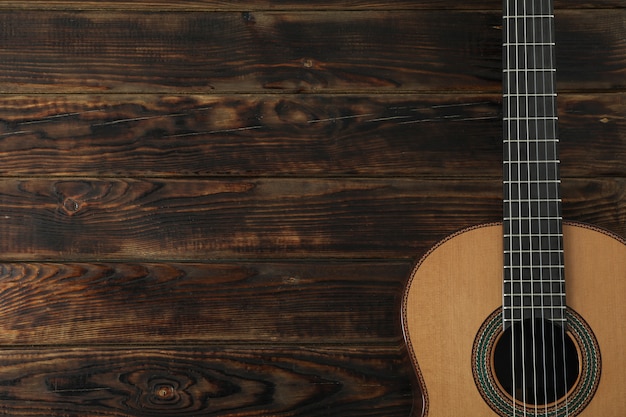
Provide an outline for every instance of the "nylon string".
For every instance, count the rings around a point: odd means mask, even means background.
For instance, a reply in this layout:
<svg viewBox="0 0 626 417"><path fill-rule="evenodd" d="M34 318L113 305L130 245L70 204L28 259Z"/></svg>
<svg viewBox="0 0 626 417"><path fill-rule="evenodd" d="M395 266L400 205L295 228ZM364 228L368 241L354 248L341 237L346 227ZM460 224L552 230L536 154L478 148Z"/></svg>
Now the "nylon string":
<svg viewBox="0 0 626 417"><path fill-rule="evenodd" d="M509 114L508 129L508 160L513 163L513 139L512 124L515 119L518 136L516 142L518 213L518 234L519 256L522 261L524 249L523 236L522 187L526 186L528 214L527 218L530 267L527 271L529 275L531 331L533 341L537 340L535 319L541 319L542 343L538 353L536 343L532 343L533 395L537 404L538 355L542 360L543 398L545 403L556 402L559 398L556 363L556 340L552 331L552 351L548 353L545 338L547 320L562 319L562 341L566 339L564 319L565 306L553 301L563 299L563 272L561 267L562 246L560 224L560 195L551 195L550 190L558 188L558 173L556 117L554 78L550 72L554 70L553 53L553 12L551 0L539 0L539 11L532 0L530 4L523 0L520 16L520 4L515 0L513 4L515 11L511 13L511 1L506 2L508 20L506 38L507 66L511 64L510 48L515 47L513 58L515 63L516 76L515 94L512 94L511 71L507 76L507 103L510 114L515 107L518 112L524 107L525 116ZM519 314L521 330L522 403L524 417L528 414L526 367L524 308L523 290L519 295L512 291L511 310L516 309L513 298L519 296ZM551 402L548 396L548 370L546 366L548 355L552 356L552 381L555 398ZM509 162L509 188L508 210L511 223L514 216L512 199L513 193L512 168ZM515 399L517 391L515 369L516 355L512 349L513 400L511 414L516 415ZM522 184L522 139L525 143L527 184ZM530 226L533 215L533 202L536 206L538 231L537 239L532 239L533 231ZM512 342L515 347L515 335L516 315L513 310L511 317ZM512 239L509 235L509 265L514 266ZM520 290L524 287L523 262L519 263ZM565 399L567 417L567 371L564 365ZM536 174L536 201L533 201L532 175ZM525 139L518 135L525 119ZM557 286L553 285L555 269L559 271ZM512 29L516 37L523 33L523 40L511 39ZM520 74L524 74L524 88L520 88ZM529 90L532 84L537 90L541 86L541 92ZM565 343L563 343L562 357L565 361ZM554 120L550 128L546 125L553 116ZM551 273L544 277L544 266ZM539 296L539 305L535 305L535 295ZM535 120L534 131L530 122L531 118ZM543 157L541 151L539 142L543 142ZM547 306L551 317L545 317ZM524 53L523 57L518 56L520 48ZM546 231L543 227L542 220L546 220ZM546 177L541 178L542 166ZM557 265L552 264L556 253ZM535 172L530 171L534 161ZM512 224L508 234L513 234ZM533 150L537 158L532 160ZM549 155L554 155L554 160L549 159ZM557 229L552 229L555 220ZM534 292L537 283L538 295ZM556 238L556 249L552 244ZM546 296L550 299L546 307ZM539 405L535 404L535 415ZM545 26L542 19L548 19ZM550 151L548 141L553 145ZM556 310L561 310L559 315L555 314ZM549 414L546 406L545 417ZM545 117L545 123L539 123ZM534 150L530 147L534 141ZM538 283L535 275L538 271ZM513 290L513 281L509 286Z"/></svg>

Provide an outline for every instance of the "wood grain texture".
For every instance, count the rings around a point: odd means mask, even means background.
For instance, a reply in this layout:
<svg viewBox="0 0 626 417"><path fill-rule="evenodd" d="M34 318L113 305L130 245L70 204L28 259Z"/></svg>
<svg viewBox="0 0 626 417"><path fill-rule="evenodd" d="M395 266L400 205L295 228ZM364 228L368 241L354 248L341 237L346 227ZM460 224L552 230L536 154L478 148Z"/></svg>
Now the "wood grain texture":
<svg viewBox="0 0 626 417"><path fill-rule="evenodd" d="M0 369L0 414L9 416L92 417L218 416L223 417L401 417L420 407L420 392L412 390L410 362L401 344L399 296L412 262L444 236L466 226L501 219L501 137L500 116L501 22L499 1L351 0L184 0L28 1L0 0ZM626 237L625 175L625 3L621 0L557 0L561 155L566 217L600 224Z"/></svg>
<svg viewBox="0 0 626 417"><path fill-rule="evenodd" d="M324 416L329 414L345 416L378 416L399 417L409 415L412 403L404 360L404 349L398 345L386 347L295 347L270 348L260 345L243 348L239 346L224 346L213 348L65 348L50 350L26 349L3 349L0 371L0 411L3 415L40 417L83 416L235 416Z"/></svg>
<svg viewBox="0 0 626 417"><path fill-rule="evenodd" d="M151 93L248 92L273 91L277 92L416 91L501 91L501 13L485 11L348 11L344 12L166 13L100 11L10 11L0 11L0 93L111 92ZM559 85L561 89L624 89L626 53L621 35L626 9L610 10L564 10L559 17L557 59L560 66Z"/></svg>
<svg viewBox="0 0 626 417"><path fill-rule="evenodd" d="M442 237L466 226L502 219L501 184L499 180L450 180L417 181L410 179L260 179L197 180L145 179L57 179L33 178L29 179L6 179L0 183L0 234L5 237L0 242L0 250L5 259L22 260L122 259L135 260L163 259L176 260L199 260L225 258L329 258L411 258L424 251ZM563 182L566 215L569 219L591 222L625 236L626 207L622 204L626 187L622 179L587 180L569 179Z"/></svg>
<svg viewBox="0 0 626 417"><path fill-rule="evenodd" d="M75 344L153 344L200 345L224 343L362 343L399 343L401 334L398 311L401 293L411 262L300 262L273 263L0 263L0 345Z"/></svg>
<svg viewBox="0 0 626 417"><path fill-rule="evenodd" d="M46 95L0 97L0 174L15 176L50 175L159 176L260 175L264 176L393 175L422 174L437 175L443 171L465 175L473 170L486 168L489 155L494 162L500 157L500 105L496 96L472 95L410 96L394 95L362 96L291 95L213 96ZM469 146L473 152L483 151L483 158L472 161L465 156ZM440 159L439 172L432 172L431 159ZM464 131L465 140L461 140L456 133L459 129ZM626 135L619 126L613 135Z"/></svg>
<svg viewBox="0 0 626 417"><path fill-rule="evenodd" d="M373 96L353 95L261 95L243 96L77 95L11 96L0 97L0 175L9 176L202 176L250 175L271 176L377 176L464 177L476 175L501 178L501 105L499 96L491 94L468 94L392 95L382 94ZM590 94L564 94L559 97L562 167L563 177L626 176L626 93Z"/></svg>
<svg viewBox="0 0 626 417"><path fill-rule="evenodd" d="M0 183L0 211L4 217L0 229L3 236L0 249L6 259L47 259L60 260L83 259L143 259L198 260L222 258L276 257L289 258L310 257L318 258L411 257L440 237L467 224L478 223L500 215L501 203L498 194L501 187L497 182L421 182L409 180L275 179L178 180L162 179L57 179L34 178L30 179L7 179ZM438 216L440 225L429 224L433 216ZM457 209L468 213L465 218L459 217Z"/></svg>
<svg viewBox="0 0 626 417"><path fill-rule="evenodd" d="M391 1L371 0L342 0L338 1L324 0L249 0L242 2L223 0L186 0L173 2L166 0L108 0L96 1L74 0L29 0L28 2L11 0L0 0L0 8L13 9L48 10L111 10L158 10L162 11L183 10L187 11L226 10L271 10L275 9L302 10L396 10L419 9L498 9L501 5L500 1L488 0L476 0L468 3L454 2L447 0L395 0ZM624 8L624 3L620 0L555 0L557 9L568 8Z"/></svg>

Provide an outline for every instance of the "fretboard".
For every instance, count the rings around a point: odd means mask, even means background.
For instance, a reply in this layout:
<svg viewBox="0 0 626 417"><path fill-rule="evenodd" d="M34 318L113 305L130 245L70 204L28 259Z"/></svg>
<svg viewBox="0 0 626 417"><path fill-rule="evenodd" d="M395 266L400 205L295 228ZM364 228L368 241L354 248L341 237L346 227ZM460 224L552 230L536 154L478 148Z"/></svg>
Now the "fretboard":
<svg viewBox="0 0 626 417"><path fill-rule="evenodd" d="M504 0L503 27L503 98L504 154L503 176L504 204L504 256L503 317L505 328L513 321L536 318L545 318L555 321L565 321L565 297L561 207L558 150L554 48L555 44L553 7L552 0Z"/></svg>

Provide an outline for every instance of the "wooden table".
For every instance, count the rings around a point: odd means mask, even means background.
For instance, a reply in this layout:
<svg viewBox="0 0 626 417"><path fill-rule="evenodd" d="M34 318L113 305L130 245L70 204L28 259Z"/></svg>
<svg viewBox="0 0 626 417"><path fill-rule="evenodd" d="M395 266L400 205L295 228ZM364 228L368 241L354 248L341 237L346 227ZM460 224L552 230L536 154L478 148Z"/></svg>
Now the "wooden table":
<svg viewBox="0 0 626 417"><path fill-rule="evenodd" d="M0 0L0 279L0 414L15 416L340 416L403 417L420 405L400 326L400 299L413 263L441 238L463 227L501 219L501 2L494 1L255 0L251 1L12 1ZM593 223L626 238L626 4L621 0L557 1L557 56L564 211L567 219Z"/></svg>

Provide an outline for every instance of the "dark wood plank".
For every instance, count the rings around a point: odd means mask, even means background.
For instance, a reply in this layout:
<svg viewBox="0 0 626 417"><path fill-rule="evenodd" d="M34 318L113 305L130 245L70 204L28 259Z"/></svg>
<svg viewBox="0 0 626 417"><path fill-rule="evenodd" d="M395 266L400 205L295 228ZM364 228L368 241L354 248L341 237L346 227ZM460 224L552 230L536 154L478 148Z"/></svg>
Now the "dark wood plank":
<svg viewBox="0 0 626 417"><path fill-rule="evenodd" d="M466 175L480 169L494 172L485 161L496 161L493 168L500 170L501 147L497 144L501 136L499 96L451 95L329 96L324 95L202 96L163 97L150 95L136 96L43 95L39 96L0 97L0 174L7 176L49 175L162 176L217 175L295 175L299 176L340 175ZM482 153L481 158L467 158L468 147L475 153ZM619 139L612 135L604 140L615 142ZM615 132L626 137L626 128Z"/></svg>
<svg viewBox="0 0 626 417"><path fill-rule="evenodd" d="M558 99L560 104L559 109L559 125L561 173L565 177L598 177L603 176L626 177L626 154L623 147L626 143L626 95L618 94L603 94L596 96L576 95L561 95Z"/></svg>
<svg viewBox="0 0 626 417"><path fill-rule="evenodd" d="M158 10L162 11L183 10L189 11L196 10L270 10L275 9L286 10L343 10L348 9L371 10L444 9L497 9L501 6L501 2L496 0L477 0L467 3L448 0L390 0L386 1L376 0L250 0L240 2L224 0L186 0L173 2L169 0L115 0L97 1L75 0L31 0L27 1L0 0L0 8L13 9L27 9L62 10L69 9L92 10ZM624 3L620 0L555 0L556 8L624 8Z"/></svg>
<svg viewBox="0 0 626 417"><path fill-rule="evenodd" d="M301 261L274 263L144 263L140 264L120 263L0 263L0 309L3 318L0 325L0 345L75 344L152 344L174 343L180 345L232 342L295 343L361 343L400 342L402 335L399 319L400 299L411 266L411 262L322 262Z"/></svg>
<svg viewBox="0 0 626 417"><path fill-rule="evenodd" d="M600 15L606 13L603 17L597 16L601 20L594 21L595 17L590 19L586 17L587 13L594 14L591 10L584 11L580 10L561 12L555 16L558 28L556 36L557 42L557 90L571 90L579 92L589 88L606 89L624 89L626 85L626 54L619 54L621 58L614 54L615 48L626 51L624 46L626 14L624 9L619 11L600 11ZM616 78L597 79L604 76L598 72L597 62L602 68L602 72L615 72L620 80ZM584 59L575 57L576 53L584 55Z"/></svg>
<svg viewBox="0 0 626 417"><path fill-rule="evenodd" d="M501 215L501 185L495 181L469 181L355 180L268 179L228 180L108 179L33 179L6 179L0 183L0 211L4 216L0 229L0 251L5 259L30 260L136 259L203 260L221 258L277 257L297 258L306 257L377 258L413 256L455 229L487 220ZM615 214L615 209L603 205L601 211L610 216Z"/></svg>
<svg viewBox="0 0 626 417"><path fill-rule="evenodd" d="M122 349L102 348L3 349L0 361L0 413L4 415L31 417L101 416L105 417L146 416L241 416L260 417L293 416L336 416L405 417L409 415L412 403L408 362L402 348L398 346L338 347L276 347L252 346L217 346L202 349L132 348Z"/></svg>
<svg viewBox="0 0 626 417"><path fill-rule="evenodd" d="M499 11L376 11L346 12L164 13L97 11L75 12L49 11L9 11L0 11L0 93L102 92L248 92L271 91L279 92L432 91L500 91L501 67L501 16ZM564 70L559 79L561 89L612 89L625 87L626 54L623 44L625 9L609 10L562 11L559 16L558 63Z"/></svg>
<svg viewBox="0 0 626 417"><path fill-rule="evenodd" d="M463 227L501 219L501 181L468 179L420 181L409 179L254 179L202 180L136 179L62 179L32 178L27 179L5 179L0 184L0 210L2 214L0 250L5 260L69 260L110 259L147 260L151 259L196 260L227 258L327 258L411 258L420 254L445 235ZM588 220L625 236L623 199L626 187L623 179L608 178L599 180L565 179L563 183L566 213L573 220ZM584 197L584 206L577 200L569 200Z"/></svg>
<svg viewBox="0 0 626 417"><path fill-rule="evenodd" d="M0 175L7 176L210 176L374 176L467 177L479 172L481 176L501 178L501 106L499 94L476 95L335 95L234 95L228 96L80 95L0 96ZM626 93L566 95L559 96L562 172L567 177L626 176Z"/></svg>

